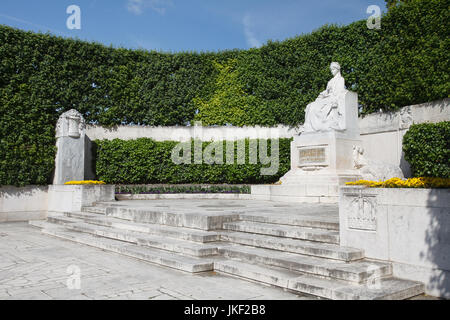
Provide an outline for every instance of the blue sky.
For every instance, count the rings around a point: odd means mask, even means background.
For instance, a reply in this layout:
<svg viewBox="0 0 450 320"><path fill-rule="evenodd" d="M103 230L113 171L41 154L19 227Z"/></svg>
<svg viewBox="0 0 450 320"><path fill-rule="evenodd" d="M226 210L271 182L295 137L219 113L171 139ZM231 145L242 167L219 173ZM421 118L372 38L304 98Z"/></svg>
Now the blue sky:
<svg viewBox="0 0 450 320"><path fill-rule="evenodd" d="M270 40L281 40L312 31L325 24L345 24L368 18L367 9L369 5L377 5L385 12L385 0L217 0L41 0L37 1L23 0L0 0L0 23L25 30L48 32L60 36L98 42L116 47L139 48L172 52L189 51L213 51L238 48L243 49L260 46ZM81 30L69 30L66 26L66 21L69 16L66 12L67 6L75 4L81 8Z"/></svg>

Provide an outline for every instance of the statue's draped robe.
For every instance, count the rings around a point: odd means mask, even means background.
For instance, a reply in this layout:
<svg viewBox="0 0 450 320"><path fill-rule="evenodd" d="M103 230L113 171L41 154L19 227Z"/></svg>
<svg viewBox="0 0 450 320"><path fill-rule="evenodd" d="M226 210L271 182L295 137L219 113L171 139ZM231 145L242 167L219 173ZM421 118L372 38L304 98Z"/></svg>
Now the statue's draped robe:
<svg viewBox="0 0 450 320"><path fill-rule="evenodd" d="M345 93L345 81L341 74L339 73L329 81L325 93L326 97L319 97L313 102L308 105L306 109L304 128L304 132L325 131L333 129L339 129L339 121L338 104L340 96Z"/></svg>

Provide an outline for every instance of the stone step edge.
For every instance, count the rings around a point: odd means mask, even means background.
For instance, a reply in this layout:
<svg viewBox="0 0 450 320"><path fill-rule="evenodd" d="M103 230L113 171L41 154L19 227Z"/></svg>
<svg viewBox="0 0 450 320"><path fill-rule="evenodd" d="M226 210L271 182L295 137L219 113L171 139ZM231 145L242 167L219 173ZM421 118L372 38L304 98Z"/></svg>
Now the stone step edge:
<svg viewBox="0 0 450 320"><path fill-rule="evenodd" d="M322 221L315 219L304 218L300 218L290 219L285 217L269 216L258 215L249 213L240 214L240 221L254 222L272 224L287 226L300 227L311 228L315 228L333 231L339 231L339 221L334 222L330 221Z"/></svg>
<svg viewBox="0 0 450 320"><path fill-rule="evenodd" d="M219 246L219 254L223 257L234 260L238 260L273 267L281 268L287 270L299 272L327 279L333 279L355 283L364 283L375 279L392 276L392 265L389 263L374 265L369 269L363 270L352 270L344 267L349 266L353 263L335 263L335 265L327 265L328 262L333 260L324 258L288 253L284 257L283 254L272 256L273 250L267 249L256 248L248 246L235 245ZM361 261L370 265L370 261L365 261Z"/></svg>
<svg viewBox="0 0 450 320"><path fill-rule="evenodd" d="M380 287L394 281L403 282L406 286L402 290L377 294L376 290L371 296L370 289L367 285L361 284L351 284L335 280L324 279L313 276L295 272L287 273L279 268L274 267L268 268L264 266L249 264L234 260L228 260L224 261L214 261L214 271L239 278L256 282L260 282L279 287L291 291L332 300L395 300L406 299L423 294L424 290L424 285L413 281L390 278L380 279Z"/></svg>
<svg viewBox="0 0 450 320"><path fill-rule="evenodd" d="M239 221L239 213L225 213L222 215L204 215L193 212L172 212L158 209L141 207L135 207L116 205L110 205L106 207L105 216L127 221L142 223L155 224L177 227L187 228L206 231L217 231L223 229L223 224L229 222ZM172 219L176 216L181 218L179 219ZM139 217L141 221L136 221Z"/></svg>
<svg viewBox="0 0 450 320"><path fill-rule="evenodd" d="M265 223L261 223L257 222L251 223L251 225L249 221L239 221L235 222L227 222L223 223L224 230L228 230L232 231L272 236L283 238L288 238L295 239L312 241L322 243L339 244L339 233L335 231L323 229L316 228L312 228L296 227L292 226L293 230L289 233L283 232L285 231L276 228L280 225ZM314 231L319 229L325 232L322 234L314 232ZM262 228L267 230L257 230L258 227ZM327 234L327 232L332 233L336 234ZM300 235L295 233L304 233Z"/></svg>
<svg viewBox="0 0 450 320"><path fill-rule="evenodd" d="M119 240L112 240L99 237L74 231L70 235L67 231L57 227L51 226L49 227L44 225L41 228L42 233L77 243L101 249L106 251L110 251L154 264L191 273L196 273L200 272L213 271L214 265L214 261L191 257L184 256L158 249L142 247L132 244L123 242Z"/></svg>
<svg viewBox="0 0 450 320"><path fill-rule="evenodd" d="M200 257L212 256L218 254L218 246L216 245L201 244L193 242L189 246L189 242L183 240L173 239L168 240L165 242L163 237L132 231L125 231L116 229L109 227L102 227L96 226L95 228L86 223L79 222L77 223L64 225L65 228L71 230L85 233L100 237L117 240L142 246L191 256ZM170 241L172 246L166 246Z"/></svg>
<svg viewBox="0 0 450 320"><path fill-rule="evenodd" d="M336 244L332 244L320 242L298 239L284 238L275 236L259 234L252 234L244 232L234 231L223 231L221 234L221 240L231 243L243 245L252 247L268 249L297 254L348 262L364 259L364 250L352 248L342 247ZM291 244L286 242L289 241L294 242Z"/></svg>
<svg viewBox="0 0 450 320"><path fill-rule="evenodd" d="M81 211L84 212L89 213L93 213L99 215L105 215L107 207L95 206L85 206L81 208Z"/></svg>
<svg viewBox="0 0 450 320"><path fill-rule="evenodd" d="M89 216L83 217L83 213L64 213L64 215L74 219L79 219L89 224L107 227L111 227L119 229L146 233L150 235L160 235L165 230L169 234L165 235L169 238L190 241L198 243L206 243L220 241L220 233L213 231L208 231L183 227L177 227L159 224L141 223L125 220L107 216L101 217L93 217ZM108 219L111 223L107 223Z"/></svg>

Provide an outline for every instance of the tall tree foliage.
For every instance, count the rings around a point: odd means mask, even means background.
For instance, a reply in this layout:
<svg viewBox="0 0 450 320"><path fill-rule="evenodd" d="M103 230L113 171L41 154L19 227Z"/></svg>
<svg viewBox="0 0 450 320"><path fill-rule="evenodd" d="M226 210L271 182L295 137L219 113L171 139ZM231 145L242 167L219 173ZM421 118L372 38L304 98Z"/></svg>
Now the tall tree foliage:
<svg viewBox="0 0 450 320"><path fill-rule="evenodd" d="M393 7L382 19L380 30L369 30L364 20L345 26L327 25L311 33L278 42L270 42L258 49L225 51L214 53L202 53L186 52L173 54L138 50L116 49L98 44L23 31L0 25L0 184L44 184L51 181L55 152L54 128L60 114L73 108L79 110L89 122L109 126L124 124L151 125L185 125L198 118L206 124L265 125L283 124L295 126L303 122L305 108L325 87L331 76L328 68L331 61L339 61L348 88L357 92L364 115L379 110L396 110L400 107L448 97L450 92L449 69L450 30L447 25L450 19L449 0L410 0L402 5Z"/></svg>

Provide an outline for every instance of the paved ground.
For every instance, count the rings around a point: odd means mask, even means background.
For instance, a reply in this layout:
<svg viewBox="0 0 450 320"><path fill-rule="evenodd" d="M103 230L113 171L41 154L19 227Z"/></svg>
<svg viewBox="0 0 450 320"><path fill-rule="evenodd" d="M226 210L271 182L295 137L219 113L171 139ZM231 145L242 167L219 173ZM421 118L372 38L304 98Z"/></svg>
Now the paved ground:
<svg viewBox="0 0 450 320"><path fill-rule="evenodd" d="M125 299L193 300L218 299L245 300L249 299L268 300L314 299L311 297L298 295L278 289L217 274L212 272L196 275L154 265L134 259L67 241L42 235L39 230L31 227L24 223L1 223L0 228L0 300L9 299ZM78 282L79 278L80 289L76 289ZM79 270L80 277L76 277Z"/></svg>
<svg viewBox="0 0 450 320"><path fill-rule="evenodd" d="M115 206L121 206L131 208L140 208L151 209L155 211L164 211L176 213L193 213L210 216L243 213L258 213L258 215L266 215L282 214L287 216L315 218L339 222L339 210L338 205L334 204L296 203L270 201L256 200L229 200L207 199L171 199L170 201L164 200L126 200L111 202L102 202Z"/></svg>

